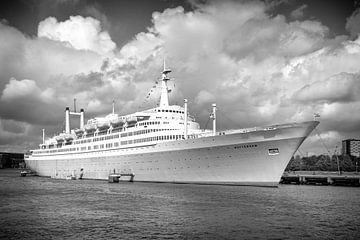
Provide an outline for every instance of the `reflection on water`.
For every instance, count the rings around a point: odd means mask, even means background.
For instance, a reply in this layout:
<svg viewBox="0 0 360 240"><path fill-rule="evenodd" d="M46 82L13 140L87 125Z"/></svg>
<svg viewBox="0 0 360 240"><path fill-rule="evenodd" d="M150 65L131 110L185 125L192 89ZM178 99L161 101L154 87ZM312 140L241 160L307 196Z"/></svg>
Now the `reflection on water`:
<svg viewBox="0 0 360 240"><path fill-rule="evenodd" d="M323 186L309 186L281 185L277 188L177 184L131 183L126 182L114 184L110 184L104 181L87 180L79 181L63 180L35 177L20 177L18 173L11 170L0 170L0 239L47 239L62 238L85 239L138 239L142 238L165 239L331 239L360 239L360 188Z"/></svg>

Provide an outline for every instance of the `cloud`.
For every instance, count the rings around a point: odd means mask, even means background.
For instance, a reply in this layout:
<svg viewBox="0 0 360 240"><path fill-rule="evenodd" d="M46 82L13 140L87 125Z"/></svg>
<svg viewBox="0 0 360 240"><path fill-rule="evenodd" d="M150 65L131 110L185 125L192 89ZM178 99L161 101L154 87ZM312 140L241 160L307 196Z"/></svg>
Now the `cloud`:
<svg viewBox="0 0 360 240"><path fill-rule="evenodd" d="M347 18L346 24L346 28L353 38L354 37L358 37L358 35L360 32L360 8L356 9L351 16Z"/></svg>
<svg viewBox="0 0 360 240"><path fill-rule="evenodd" d="M75 49L64 46L64 44L44 38L31 38L26 36L16 29L12 27L0 23L0 80L0 91L12 76L17 79L32 79L40 83L39 85L50 84L49 80L50 76L61 75L67 76L75 74L84 73L100 68L102 61L102 57L93 52Z"/></svg>
<svg viewBox="0 0 360 240"><path fill-rule="evenodd" d="M302 5L298 8L291 12L290 15L292 19L302 19L304 16L304 11L308 6L305 4Z"/></svg>
<svg viewBox="0 0 360 240"><path fill-rule="evenodd" d="M26 79L22 80L16 80L13 77L5 87L0 98L1 105L0 110L1 117L6 119L29 123L33 124L37 123L48 124L54 124L56 123L54 118L59 117L59 114L49 111L51 109L55 109L59 107L59 105L56 99L55 90L51 88L47 87L43 89L39 88L34 80L30 80Z"/></svg>
<svg viewBox="0 0 360 240"><path fill-rule="evenodd" d="M97 72L103 63L103 57L97 53L91 51L79 50L65 46L62 42L55 41L44 38L30 37L26 36L16 29L5 24L0 23L0 114L1 118L12 119L33 124L39 123L48 125L58 123L63 118L62 113L65 106L71 104L73 98L82 92L91 91L91 87L99 86L95 83L94 77L102 76L102 72L94 75L92 71ZM84 98L82 104L88 103L88 99ZM85 96L92 97L91 93ZM43 116L40 120L38 116Z"/></svg>
<svg viewBox="0 0 360 240"><path fill-rule="evenodd" d="M209 104L210 103L213 101L215 101L215 96L212 94L204 90L201 90L195 98L194 100L195 104L202 105L205 103Z"/></svg>
<svg viewBox="0 0 360 240"><path fill-rule="evenodd" d="M74 16L70 16L70 19L63 22L58 22L56 18L52 17L49 17L39 23L38 30L38 37L45 37L52 40L62 42L69 43L72 48L83 50L88 50L96 52L100 54L109 54L115 49L116 45L111 39L108 32L104 31L101 31L100 21L91 17Z"/></svg>
<svg viewBox="0 0 360 240"><path fill-rule="evenodd" d="M37 145L31 144L29 145L29 142L35 142L36 138L30 135L31 130L31 126L30 124L13 120L5 120L0 118L0 141L1 151L8 151L12 152L16 151L21 152L25 152L24 145L31 147L35 147Z"/></svg>
<svg viewBox="0 0 360 240"><path fill-rule="evenodd" d="M26 79L21 81L17 81L16 79L12 78L3 91L3 93L1 97L1 100L10 101L17 98L25 98L28 96L34 95L36 96L39 94L40 90L36 85L35 81Z"/></svg>
<svg viewBox="0 0 360 240"><path fill-rule="evenodd" d="M168 66L172 69L170 85L175 87L170 95L170 103L182 105L184 97L188 98L190 111L200 123L207 123L212 102L216 102L219 110L218 121L219 129L247 127L297 121L311 120L314 112L319 112L321 116L320 132L341 138L359 133L360 112L359 105L359 80L360 38L354 38L350 40L345 36L329 37L329 29L320 22L313 20L290 20L281 15L269 15L269 5L261 1L211 1L203 3L194 3L194 10L186 12L182 7L172 8L153 13L152 24L146 31L139 33L129 42L118 50L97 19L75 16L61 23L53 18L47 18L39 24L39 37L30 38L13 28L0 23L0 74L1 80L0 116L4 121L13 120L30 124L33 129L38 123L55 131L57 124L62 121L64 107L71 104L74 97L81 108L85 108L86 118L110 113L111 103L115 98L117 111L124 114L157 106L159 94L151 93L147 99L149 90L158 89L163 59L166 55ZM314 144L313 148L321 148L319 144Z"/></svg>
<svg viewBox="0 0 360 240"><path fill-rule="evenodd" d="M347 102L356 101L360 100L360 74L344 73L345 72L332 76L325 80L321 81L317 81L311 84L305 86L295 93L294 98L300 101L309 102Z"/></svg>

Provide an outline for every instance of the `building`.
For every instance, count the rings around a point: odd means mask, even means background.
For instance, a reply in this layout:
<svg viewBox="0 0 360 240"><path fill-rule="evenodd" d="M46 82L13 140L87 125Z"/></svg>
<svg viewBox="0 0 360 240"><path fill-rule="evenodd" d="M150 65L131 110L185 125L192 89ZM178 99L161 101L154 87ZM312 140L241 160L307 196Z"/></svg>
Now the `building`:
<svg viewBox="0 0 360 240"><path fill-rule="evenodd" d="M360 140L356 139L347 139L342 141L342 155L347 155L351 157L360 157Z"/></svg>
<svg viewBox="0 0 360 240"><path fill-rule="evenodd" d="M4 168L17 167L24 165L24 154L22 153L16 153L0 152L0 168Z"/></svg>

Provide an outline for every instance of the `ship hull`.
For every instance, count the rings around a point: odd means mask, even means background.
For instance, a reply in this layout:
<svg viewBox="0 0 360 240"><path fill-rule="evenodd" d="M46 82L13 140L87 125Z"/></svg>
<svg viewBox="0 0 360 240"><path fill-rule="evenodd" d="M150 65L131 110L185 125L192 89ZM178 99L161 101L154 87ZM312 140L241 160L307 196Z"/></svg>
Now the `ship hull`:
<svg viewBox="0 0 360 240"><path fill-rule="evenodd" d="M80 154L71 154L31 157L26 160L26 164L41 176L47 176L55 178L65 178L70 175L80 176L80 169L83 169L83 179L108 179L109 174L116 173L134 174L133 181L185 183L216 184L271 186L277 186L283 172L294 153L319 122L307 122L302 124L284 125L273 130L264 130L247 133L236 132L229 134L200 138L165 142L129 148L121 148L98 152L92 152ZM121 177L120 179L126 180L130 177Z"/></svg>

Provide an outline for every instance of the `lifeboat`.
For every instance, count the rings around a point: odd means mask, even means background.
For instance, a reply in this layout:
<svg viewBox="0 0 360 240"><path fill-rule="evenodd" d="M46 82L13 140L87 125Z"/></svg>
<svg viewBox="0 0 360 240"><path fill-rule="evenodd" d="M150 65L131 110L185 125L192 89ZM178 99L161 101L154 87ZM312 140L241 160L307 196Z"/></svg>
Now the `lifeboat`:
<svg viewBox="0 0 360 240"><path fill-rule="evenodd" d="M58 143L61 143L65 141L65 138L62 136L59 136L55 137L55 138Z"/></svg>
<svg viewBox="0 0 360 240"><path fill-rule="evenodd" d="M97 126L98 130L99 128L99 131L108 129L110 127L110 123L108 122L104 122L102 123L98 123Z"/></svg>
<svg viewBox="0 0 360 240"><path fill-rule="evenodd" d="M84 129L75 129L74 131L77 136L82 135L84 133Z"/></svg>
<svg viewBox="0 0 360 240"><path fill-rule="evenodd" d="M134 115L133 117L126 118L128 119L126 121L129 126L135 125L137 121L137 119Z"/></svg>
<svg viewBox="0 0 360 240"><path fill-rule="evenodd" d="M123 119L114 119L116 120L112 120L110 123L113 128L122 127L124 124L125 123Z"/></svg>
<svg viewBox="0 0 360 240"><path fill-rule="evenodd" d="M85 125L85 129L86 133L93 133L96 129L96 125L94 124L87 124L89 125Z"/></svg>
<svg viewBox="0 0 360 240"><path fill-rule="evenodd" d="M64 138L66 141L70 141L74 139L74 136L69 134L66 134L64 137Z"/></svg>

